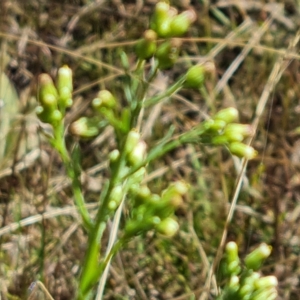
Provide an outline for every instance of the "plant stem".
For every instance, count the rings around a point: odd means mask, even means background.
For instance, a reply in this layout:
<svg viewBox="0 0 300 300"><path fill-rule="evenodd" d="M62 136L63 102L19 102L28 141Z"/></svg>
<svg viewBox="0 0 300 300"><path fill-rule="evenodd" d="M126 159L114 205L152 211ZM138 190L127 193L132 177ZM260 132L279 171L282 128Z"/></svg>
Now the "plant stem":
<svg viewBox="0 0 300 300"><path fill-rule="evenodd" d="M73 164L71 160L65 144L64 135L64 127L62 121L54 129L54 137L51 141L54 147L59 153L66 169L68 177L70 178L73 193L76 206L80 214L83 221L83 224L88 232L92 227L92 221L90 217L89 213L86 207L84 198L82 193L80 180L79 179L79 174L77 174L76 169Z"/></svg>
<svg viewBox="0 0 300 300"><path fill-rule="evenodd" d="M97 212L94 225L90 233L88 240L88 246L84 261L83 267L80 278L79 283L79 289L78 300L86 299L92 288L102 274L103 270L98 268L99 266L100 242L108 220L112 212L108 207L109 202L110 198L111 192L116 185L120 182L120 175L122 170L125 166L126 162L125 157L125 151L120 151L121 155L118 163L115 168L107 190L103 200Z"/></svg>

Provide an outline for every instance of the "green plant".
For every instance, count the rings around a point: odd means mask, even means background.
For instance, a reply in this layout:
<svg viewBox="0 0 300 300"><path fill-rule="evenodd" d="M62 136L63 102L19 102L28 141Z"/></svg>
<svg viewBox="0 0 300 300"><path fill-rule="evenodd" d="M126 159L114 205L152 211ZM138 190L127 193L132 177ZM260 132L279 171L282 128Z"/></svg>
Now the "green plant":
<svg viewBox="0 0 300 300"><path fill-rule="evenodd" d="M117 147L109 153L110 178L102 189L96 216L92 217L88 211L82 191L80 179L81 171L79 146L67 149L65 137L66 133L65 118L67 109L72 106L72 70L67 66L59 68L56 86L48 74L42 74L39 78L39 105L35 111L42 122L50 124L52 128L52 134L46 134L49 141L60 155L72 184L72 190L75 202L88 238L87 247L79 278L77 299L90 299L99 280L105 278L105 273L112 257L134 237L150 230L154 230L169 237L173 236L178 229L175 212L182 202L182 198L188 191L188 184L182 181L171 182L160 194L153 193L144 182L147 166L160 157L182 145L203 143L214 146L221 145L227 147L234 155L251 159L256 156L256 151L242 141L253 133L250 126L238 123L238 111L231 107L221 110L208 119L203 121L190 130L177 135L170 129L167 136L148 149L141 136L140 129L144 111L185 88L201 89L205 82L206 71L205 66L199 65L193 66L165 91L149 98L148 92L158 73L162 70L170 68L176 63L180 54L181 40L177 38L185 33L195 17L189 10L179 15L165 2L159 2L156 6L150 29L145 32L144 37L136 44L137 66L132 70L125 52L120 55L125 74L121 93L126 100L126 106L118 112L118 99L109 90L101 90L92 102L93 116L80 118L69 126L69 132L81 138L91 138L99 134L105 125L113 128ZM112 239L106 254L101 256L102 239L108 220L114 216L117 228L124 202L128 205L130 213L121 234L117 240ZM151 68L147 66L145 61L152 57ZM158 41L157 37L168 38L162 42ZM177 26L183 22L184 26Z"/></svg>
<svg viewBox="0 0 300 300"><path fill-rule="evenodd" d="M221 264L221 275L226 282L219 297L216 299L221 300L262 300L266 299L271 300L276 299L277 295L277 278L274 276L268 276L262 277L258 272L261 268L263 262L271 254L271 247L263 243L245 257L243 266L238 255L238 247L235 242L230 242L226 245L225 252L225 256Z"/></svg>

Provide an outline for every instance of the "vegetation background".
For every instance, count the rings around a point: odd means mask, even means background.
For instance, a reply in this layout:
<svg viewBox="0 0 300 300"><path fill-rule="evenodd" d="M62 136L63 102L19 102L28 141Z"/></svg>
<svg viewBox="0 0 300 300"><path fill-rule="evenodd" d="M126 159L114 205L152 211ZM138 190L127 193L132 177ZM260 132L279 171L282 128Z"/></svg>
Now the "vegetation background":
<svg viewBox="0 0 300 300"><path fill-rule="evenodd" d="M124 50L135 65L134 45L147 27L156 1L152 0L68 0L1 0L0 6L0 190L0 299L26 299L30 285L34 280L41 280L55 300L72 299L76 286L76 279L85 248L86 237L82 229L73 203L68 180L57 155L38 132L40 124L35 116L37 76L44 72L55 75L60 66L67 63L74 72L74 106L67 116L67 124L89 113L89 104L100 88L115 89L123 83L118 76L123 73L119 57ZM181 58L172 70L161 73L155 89L162 90L192 64L208 61L212 67L211 76L206 79L205 89L198 91L186 91L147 112L144 119L149 129L144 135L148 144L163 136L172 125L178 133L188 129L200 121L204 115L231 105L239 109L241 123L251 123L257 120L257 131L252 144L258 151L258 157L249 163L232 222L229 226L227 239L238 242L241 258L262 241L273 246L272 255L263 269L263 274L274 274L278 279L279 299L299 299L300 291L299 229L300 213L300 144L299 140L300 92L298 30L300 26L300 0L270 1L237 1L175 0L170 3L180 11L191 7L197 13L197 19L184 41ZM241 166L240 161L230 156L226 149L199 145L183 147L169 154L152 166L147 179L153 191L159 192L173 179L183 179L191 184L191 188L184 205L177 213L181 228L175 238L168 239L150 233L135 239L113 260L106 288L105 299L199 299L205 289L210 266L218 250ZM114 139L108 127L94 140L80 141L83 169L82 180L85 196L91 210L95 208L103 180L108 177L106 157L114 146ZM118 95L121 104L123 95ZM75 138L68 136L70 143Z"/></svg>

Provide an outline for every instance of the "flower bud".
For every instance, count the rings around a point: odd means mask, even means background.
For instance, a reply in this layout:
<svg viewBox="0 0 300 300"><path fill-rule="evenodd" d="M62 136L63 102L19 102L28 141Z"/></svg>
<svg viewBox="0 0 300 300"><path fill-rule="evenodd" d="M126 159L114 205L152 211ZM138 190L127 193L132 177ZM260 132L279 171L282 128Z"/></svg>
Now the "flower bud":
<svg viewBox="0 0 300 300"><path fill-rule="evenodd" d="M234 275L238 274L241 270L240 264L240 260L238 254L238 248L236 243L234 242L228 242L225 249L226 253L226 273L229 273L230 275Z"/></svg>
<svg viewBox="0 0 300 300"><path fill-rule="evenodd" d="M222 135L218 136L213 137L211 141L212 141L212 144L217 145L224 145L228 144L228 140L226 136Z"/></svg>
<svg viewBox="0 0 300 300"><path fill-rule="evenodd" d="M222 120L211 120L213 119L205 121L205 124L206 130L214 131L215 132L219 132L219 131L224 129L226 125L226 124L227 123ZM211 122L208 122L209 121Z"/></svg>
<svg viewBox="0 0 300 300"><path fill-rule="evenodd" d="M278 281L276 277L271 275L269 276L261 277L255 281L254 285L256 289L268 289L274 287L276 287L278 285Z"/></svg>
<svg viewBox="0 0 300 300"><path fill-rule="evenodd" d="M186 74L186 79L184 83L184 87L188 88L192 88L197 89L201 87L203 85L205 77L205 71L203 66L201 65L196 65L192 67L191 67Z"/></svg>
<svg viewBox="0 0 300 300"><path fill-rule="evenodd" d="M150 198L149 199L149 203L154 206L156 206L160 203L161 197L157 194L151 194Z"/></svg>
<svg viewBox="0 0 300 300"><path fill-rule="evenodd" d="M110 152L109 156L110 162L114 163L115 162L119 159L120 155L120 153L118 149L114 149L114 150Z"/></svg>
<svg viewBox="0 0 300 300"><path fill-rule="evenodd" d="M124 147L124 150L127 156L128 155L134 150L135 146L136 147L140 140L140 133L133 129L133 130L130 131L127 136Z"/></svg>
<svg viewBox="0 0 300 300"><path fill-rule="evenodd" d="M170 217L168 217L160 222L156 227L156 230L160 233L168 237L171 237L175 235L179 228L178 222L172 218Z"/></svg>
<svg viewBox="0 0 300 300"><path fill-rule="evenodd" d="M228 262L237 261L239 261L238 251L238 247L236 243L232 241L233 242L228 242L225 248L226 254L226 258Z"/></svg>
<svg viewBox="0 0 300 300"><path fill-rule="evenodd" d="M97 135L98 135L99 131L97 127L92 124L92 122L89 118L85 117L83 117L73 122L69 127L69 132L77 136L87 138L91 138Z"/></svg>
<svg viewBox="0 0 300 300"><path fill-rule="evenodd" d="M255 291L252 295L250 300L275 300L277 298L278 294L276 289L274 288L270 288L272 289L266 289Z"/></svg>
<svg viewBox="0 0 300 300"><path fill-rule="evenodd" d="M179 180L181 181L176 181L172 184L174 188L174 189L178 194L183 195L187 193L189 188L189 186L185 181Z"/></svg>
<svg viewBox="0 0 300 300"><path fill-rule="evenodd" d="M146 202L150 198L151 194L151 193L150 189L146 186L140 186L139 184L138 189L136 195L136 201L137 205L140 205Z"/></svg>
<svg viewBox="0 0 300 300"><path fill-rule="evenodd" d="M147 59L151 58L154 54L156 50L156 43L157 35L154 30L149 29L151 30L146 30L144 34L144 38L137 43L135 50L137 55L139 59Z"/></svg>
<svg viewBox="0 0 300 300"><path fill-rule="evenodd" d="M264 243L263 243L259 245L259 247L254 250L249 254L246 256L245 260L245 264L248 269L251 269L255 271L259 270L262 264L265 260L271 253L272 247Z"/></svg>
<svg viewBox="0 0 300 300"><path fill-rule="evenodd" d="M230 107L221 110L214 115L213 120L221 120L225 122L227 124L231 123L237 120L238 116L238 112L237 109L233 108L234 107Z"/></svg>
<svg viewBox="0 0 300 300"><path fill-rule="evenodd" d="M71 106L73 102L72 99L73 84L72 79L72 71L69 67L65 65L65 66L61 67L58 72L57 86L59 97L59 106L63 109L64 109Z"/></svg>
<svg viewBox="0 0 300 300"><path fill-rule="evenodd" d="M53 82L51 78L48 74L40 74L38 80L39 85L38 87L39 93L38 93L41 106L45 107L51 107L51 111L53 107L57 108L57 102L58 94Z"/></svg>
<svg viewBox="0 0 300 300"><path fill-rule="evenodd" d="M178 59L181 42L179 39L172 39L160 45L155 55L158 61L158 67L163 70L163 69L167 69L172 67Z"/></svg>
<svg viewBox="0 0 300 300"><path fill-rule="evenodd" d="M238 292L238 297L239 295L238 299L250 299L248 300L252 299L250 297L254 289L254 286L253 285L245 284L242 286L241 286Z"/></svg>
<svg viewBox="0 0 300 300"><path fill-rule="evenodd" d="M93 108L96 110L98 110L103 107L110 109L113 109L116 105L116 100L114 96L112 95L110 91L106 90L102 90L98 93L97 98L93 99L92 104Z"/></svg>
<svg viewBox="0 0 300 300"><path fill-rule="evenodd" d="M170 29L171 17L169 11L170 11L170 7L168 3L164 2L158 2L155 7L154 15L153 16L150 23L150 28L155 31L158 35L160 37L164 37L168 36Z"/></svg>
<svg viewBox="0 0 300 300"><path fill-rule="evenodd" d="M188 30L190 26L196 19L196 15L194 11L192 10L188 10L184 12L183 12L180 14L172 18L172 19L169 26L169 35L175 37L179 37L185 34Z"/></svg>
<svg viewBox="0 0 300 300"><path fill-rule="evenodd" d="M111 210L115 210L119 205L121 202L123 195L123 189L122 185L117 185L111 190L110 197L108 204L108 208Z"/></svg>
<svg viewBox="0 0 300 300"><path fill-rule="evenodd" d="M245 137L248 137L253 135L254 133L254 131L251 125L247 124L231 123L227 125L224 130L223 135L227 137L227 139L231 142L237 141L239 142L243 141Z"/></svg>
<svg viewBox="0 0 300 300"><path fill-rule="evenodd" d="M242 157L251 160L249 159L253 159L257 154L257 151L252 147L247 145L240 142L232 142L234 143L230 143L228 146L229 149L232 154L242 158Z"/></svg>
<svg viewBox="0 0 300 300"><path fill-rule="evenodd" d="M161 197L161 201L160 201L163 206L167 208L168 207L173 209L176 208L181 205L182 201L182 196L186 193L187 193L189 185L183 181L178 181L173 183L168 187L168 188L163 191Z"/></svg>
<svg viewBox="0 0 300 300"><path fill-rule="evenodd" d="M239 277L235 275L233 276L230 277L229 285L228 283L229 287L234 288L232 287L236 288L239 287Z"/></svg>
<svg viewBox="0 0 300 300"><path fill-rule="evenodd" d="M38 117L42 122L51 124L51 125L55 126L57 123L57 122L61 121L63 117L60 111L56 109L53 110L45 109L45 107L39 106L35 110Z"/></svg>
<svg viewBox="0 0 300 300"><path fill-rule="evenodd" d="M139 140L137 144L133 149L128 155L127 159L130 166L136 166L142 163L143 162L146 155L146 150L147 146L145 142L141 140Z"/></svg>

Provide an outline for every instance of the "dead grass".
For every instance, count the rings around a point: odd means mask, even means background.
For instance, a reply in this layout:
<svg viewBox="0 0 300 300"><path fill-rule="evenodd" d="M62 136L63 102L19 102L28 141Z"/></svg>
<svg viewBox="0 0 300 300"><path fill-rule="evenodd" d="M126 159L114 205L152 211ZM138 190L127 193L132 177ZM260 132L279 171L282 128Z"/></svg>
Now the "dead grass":
<svg viewBox="0 0 300 300"><path fill-rule="evenodd" d="M297 299L300 293L299 274L300 167L298 134L294 130L299 126L300 100L298 43L289 44L296 39L300 12L295 1L265 3L261 1L215 1L207 6L205 1L191 1L198 14L198 19L189 36L184 39L183 57L172 72L166 72L166 79L170 82L192 63L199 61L210 61L215 63L215 74L206 82L206 94L186 91L170 101L145 114L145 121L152 135L147 135L147 143L152 144L173 125L178 132L187 129L221 107L234 106L239 109L242 122L253 122L258 131L252 143L259 152L257 159L246 165L230 157L225 149L213 149L201 146L188 146L175 151L149 167L149 184L159 192L168 182L182 177L192 185L184 206L177 212L182 228L175 239L169 240L150 233L134 240L114 259L106 289L106 299L214 299L211 293L216 287L214 278L224 242L234 239L239 245L242 256L262 241L273 245L273 252L264 269L264 273L278 276L280 299ZM116 90L122 83L118 76L123 73L118 59L121 49L127 51L130 61L134 64L133 44L147 26L148 17L153 7L153 1L37 1L3 0L0 5L0 27L1 57L9 57L4 70L17 90L20 98L20 114L11 134L18 136L11 151L2 160L0 171L0 294L2 299L26 299L30 283L40 279L55 300L73 299L76 286L76 279L85 249L86 237L80 226L61 162L39 134L37 121L32 112L35 104L36 78L42 71L55 75L58 67L66 63L75 71L75 107L67 117L68 122L83 114L89 114L87 101L103 86ZM85 174L83 182L86 200L90 203L91 212L95 207L102 182L108 175L105 159L114 142L110 134L106 131L95 141L81 142L83 167ZM237 185L243 167L245 172L243 185ZM36 299L48 299L40 294ZM74 141L69 137L70 147Z"/></svg>

